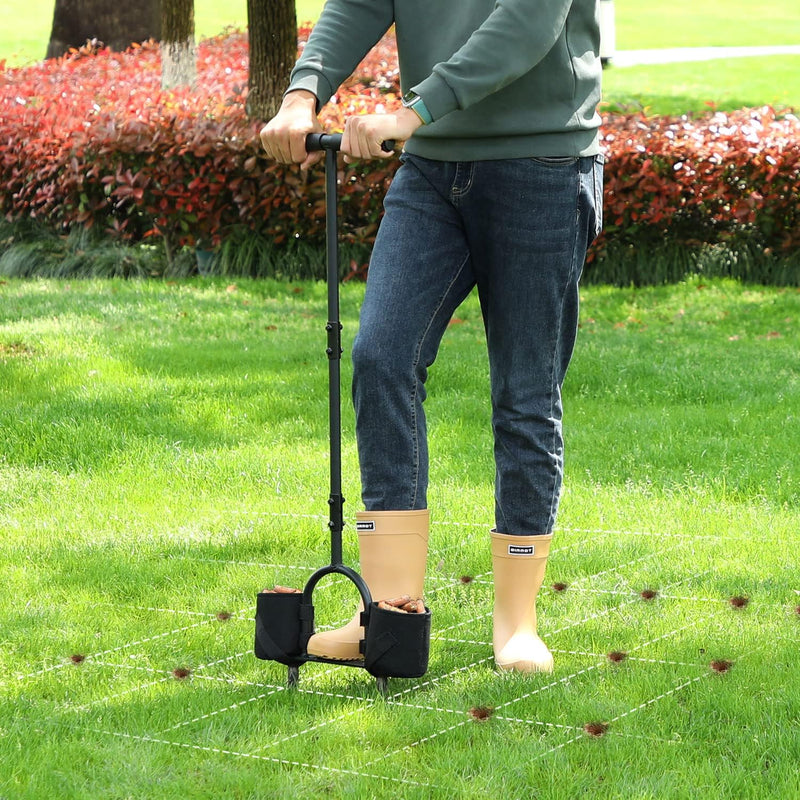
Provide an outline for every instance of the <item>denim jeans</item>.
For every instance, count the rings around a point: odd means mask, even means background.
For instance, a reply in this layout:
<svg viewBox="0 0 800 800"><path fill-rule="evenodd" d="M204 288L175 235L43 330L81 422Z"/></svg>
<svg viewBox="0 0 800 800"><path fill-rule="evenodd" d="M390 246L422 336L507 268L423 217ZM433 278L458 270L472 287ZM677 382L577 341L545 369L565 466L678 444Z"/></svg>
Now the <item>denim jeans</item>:
<svg viewBox="0 0 800 800"><path fill-rule="evenodd" d="M575 342L578 319L578 286L587 248L601 228L603 157L535 158L458 163L427 160L406 154L386 197L385 212L371 258L359 330L353 346L353 392L363 500L367 511L427 508L428 450L424 410L426 376L454 311L476 285L483 315L489 357L495 465L495 530L512 535L551 534L555 521L563 475L562 403L561 389Z"/></svg>

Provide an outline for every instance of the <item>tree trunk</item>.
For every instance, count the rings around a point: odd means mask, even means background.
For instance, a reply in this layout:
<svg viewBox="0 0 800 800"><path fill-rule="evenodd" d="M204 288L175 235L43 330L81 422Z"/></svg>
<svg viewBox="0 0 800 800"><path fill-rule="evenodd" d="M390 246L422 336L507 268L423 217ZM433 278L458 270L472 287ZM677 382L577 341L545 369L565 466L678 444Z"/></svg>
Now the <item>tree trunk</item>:
<svg viewBox="0 0 800 800"><path fill-rule="evenodd" d="M162 88L169 89L179 86L187 86L194 87L196 83L196 52L194 22L194 0L162 0L161 26L162 30L161 45L162 67Z"/></svg>
<svg viewBox="0 0 800 800"><path fill-rule="evenodd" d="M134 43L161 38L161 0L138 0L134 2L121 2L117 0L55 0L52 29L46 59L62 56L71 48L78 48L86 44L87 40L97 39L113 50L122 51Z"/></svg>
<svg viewBox="0 0 800 800"><path fill-rule="evenodd" d="M247 0L249 40L249 70L247 110L248 116L253 119L268 120L277 113L284 92L288 84L289 75L297 56L297 20L294 0Z"/></svg>

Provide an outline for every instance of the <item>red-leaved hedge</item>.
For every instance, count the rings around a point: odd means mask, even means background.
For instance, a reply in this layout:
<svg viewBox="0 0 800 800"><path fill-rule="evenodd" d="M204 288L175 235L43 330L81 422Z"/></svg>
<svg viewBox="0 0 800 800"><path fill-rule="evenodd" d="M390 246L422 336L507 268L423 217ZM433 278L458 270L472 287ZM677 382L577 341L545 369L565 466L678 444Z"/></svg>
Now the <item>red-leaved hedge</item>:
<svg viewBox="0 0 800 800"><path fill-rule="evenodd" d="M699 119L609 115L604 118L603 147L609 158L605 183L605 238L632 241L657 233L687 244L724 241L741 237L755 237L764 247L787 253L800 249L800 120L792 114L777 115L771 107L718 113Z"/></svg>
<svg viewBox="0 0 800 800"><path fill-rule="evenodd" d="M10 221L33 218L64 232L80 224L132 242L159 235L169 248L198 241L217 244L233 229L244 225L281 243L298 238L314 243L322 241L323 177L321 166L306 174L268 162L260 152L257 123L247 120L244 111L248 59L246 34L233 33L200 43L197 90L161 91L158 46L148 44L122 54L84 49L64 58L18 69L0 69L0 212ZM602 144L606 154L605 233L594 249L594 256L611 242L641 244L666 238L680 244L744 239L786 255L800 248L800 120L763 108L697 118L647 118L640 115L605 115ZM393 38L389 35L371 53L322 114L329 129L341 128L346 114L396 108L399 103L398 68ZM369 242L375 236L383 194L397 166L396 159L354 165L342 169L341 228L344 241ZM300 30L300 48L309 30Z"/></svg>

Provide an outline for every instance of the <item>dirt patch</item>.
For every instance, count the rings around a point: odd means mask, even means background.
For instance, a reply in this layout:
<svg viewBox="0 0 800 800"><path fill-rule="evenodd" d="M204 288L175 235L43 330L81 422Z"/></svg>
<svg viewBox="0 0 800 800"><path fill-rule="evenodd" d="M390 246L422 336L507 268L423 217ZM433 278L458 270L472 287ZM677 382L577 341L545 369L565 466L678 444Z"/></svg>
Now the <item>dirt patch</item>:
<svg viewBox="0 0 800 800"><path fill-rule="evenodd" d="M6 342L0 341L0 358L6 359L9 358L20 358L32 356L35 352L33 347L21 341L16 341Z"/></svg>

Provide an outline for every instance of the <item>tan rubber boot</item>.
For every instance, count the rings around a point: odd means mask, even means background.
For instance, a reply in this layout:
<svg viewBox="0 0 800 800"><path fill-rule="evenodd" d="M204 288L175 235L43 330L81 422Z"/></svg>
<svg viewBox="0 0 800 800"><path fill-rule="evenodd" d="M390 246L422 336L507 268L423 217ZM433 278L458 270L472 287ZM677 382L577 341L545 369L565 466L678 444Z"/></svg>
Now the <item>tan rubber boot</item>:
<svg viewBox="0 0 800 800"><path fill-rule="evenodd" d="M552 655L537 633L536 598L543 581L552 535L528 536L507 535L491 531L494 580L494 621L493 646L496 663L500 669L524 672L552 672L554 667Z"/></svg>
<svg viewBox="0 0 800 800"><path fill-rule="evenodd" d="M386 600L408 594L413 598L422 598L428 547L429 510L357 512L357 531L359 539L360 573L369 588L374 601ZM359 642L364 636L364 630L360 623L361 602L355 616L342 628L315 634L310 638L307 647L308 654L340 660L364 659L359 650Z"/></svg>

